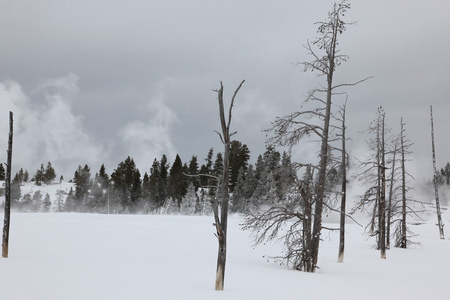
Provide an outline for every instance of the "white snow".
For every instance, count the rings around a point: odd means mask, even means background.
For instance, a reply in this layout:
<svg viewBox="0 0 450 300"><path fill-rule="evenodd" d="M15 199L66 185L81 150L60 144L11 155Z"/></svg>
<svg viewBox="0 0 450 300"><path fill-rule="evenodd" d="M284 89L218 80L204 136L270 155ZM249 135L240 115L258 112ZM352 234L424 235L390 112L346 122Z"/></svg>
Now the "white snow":
<svg viewBox="0 0 450 300"><path fill-rule="evenodd" d="M363 235L363 229L354 224L347 225L347 243L344 263L337 263L338 232L324 233L320 251L319 272L312 274L289 270L266 260L262 255L280 255L281 245L268 245L252 248L249 233L241 230L239 224L243 218L239 216L231 216L229 221L227 266L224 291L220 292L214 290L217 242L214 236L213 218L209 216L114 215L62 213L12 213L9 252L9 258L0 258L0 300L65 299L222 299L431 299L447 299L449 292L446 285L450 277L450 240L439 240L438 229L433 219L422 225L411 226L421 244L408 249L392 249L388 251L386 260L379 259L379 252L373 249L374 241ZM448 224L448 219L444 214L444 221Z"/></svg>

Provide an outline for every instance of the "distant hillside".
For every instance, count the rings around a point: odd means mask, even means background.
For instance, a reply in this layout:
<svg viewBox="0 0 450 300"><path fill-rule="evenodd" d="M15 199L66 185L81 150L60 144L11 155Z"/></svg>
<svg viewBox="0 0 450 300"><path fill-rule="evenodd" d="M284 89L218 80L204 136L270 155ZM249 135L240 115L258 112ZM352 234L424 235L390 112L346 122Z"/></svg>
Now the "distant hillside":
<svg viewBox="0 0 450 300"><path fill-rule="evenodd" d="M32 182L25 182L20 185L20 200L13 202L12 209L18 209L18 206L22 206L23 210L27 211L31 210L36 211L58 211L58 206L63 207L68 194L71 188L74 188L74 183L63 181L61 183L55 182L47 185L43 184L39 186ZM3 208L5 198L5 182L0 180L0 202ZM50 203L44 204L43 202L47 199ZM45 208L41 207L45 205ZM24 208L26 206L30 206L28 207Z"/></svg>

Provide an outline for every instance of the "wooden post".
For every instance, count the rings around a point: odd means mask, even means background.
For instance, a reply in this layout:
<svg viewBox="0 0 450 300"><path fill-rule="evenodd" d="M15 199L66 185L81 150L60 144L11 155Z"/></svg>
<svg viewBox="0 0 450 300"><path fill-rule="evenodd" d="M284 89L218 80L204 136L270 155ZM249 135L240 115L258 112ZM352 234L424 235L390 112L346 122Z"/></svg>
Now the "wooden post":
<svg viewBox="0 0 450 300"><path fill-rule="evenodd" d="M13 114L11 111L9 114L9 120L10 126L7 156L6 183L5 188L5 195L4 218L3 235L2 252L2 257L7 258L8 256L9 239L10 217L11 195L11 173L12 153L13 131Z"/></svg>

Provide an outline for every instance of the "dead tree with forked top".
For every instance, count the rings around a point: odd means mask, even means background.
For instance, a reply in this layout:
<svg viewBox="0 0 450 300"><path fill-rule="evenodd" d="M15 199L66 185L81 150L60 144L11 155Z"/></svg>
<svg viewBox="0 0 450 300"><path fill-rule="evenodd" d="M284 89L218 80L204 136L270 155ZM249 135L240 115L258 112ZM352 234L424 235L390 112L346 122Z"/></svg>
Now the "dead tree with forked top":
<svg viewBox="0 0 450 300"><path fill-rule="evenodd" d="M220 197L215 197L215 198L212 204L215 222L214 225L216 228L216 235L219 244L217 264L216 275L215 290L224 290L224 283L226 259L227 247L227 225L228 215L229 193L229 155L231 142L231 138L236 132L230 134L230 127L232 116L232 110L236 96L245 81L243 80L233 94L228 112L228 119L226 119L223 98L223 86L221 81L220 84L220 89L216 90L218 97L220 121L222 132L217 132L224 146L223 165L223 173L220 179ZM219 212L219 206L220 208L220 215Z"/></svg>

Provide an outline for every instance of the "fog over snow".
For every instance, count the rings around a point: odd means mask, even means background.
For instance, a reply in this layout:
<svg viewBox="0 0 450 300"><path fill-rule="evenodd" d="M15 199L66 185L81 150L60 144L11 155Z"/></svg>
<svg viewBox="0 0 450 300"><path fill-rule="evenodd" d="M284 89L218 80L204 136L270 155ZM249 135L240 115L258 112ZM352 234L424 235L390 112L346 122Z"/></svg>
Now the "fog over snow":
<svg viewBox="0 0 450 300"><path fill-rule="evenodd" d="M50 160L58 173L71 177L78 165L87 163L95 173L104 162L109 173L129 155L134 158L142 173L149 170L152 159L166 153L171 163L178 152L185 163L195 154L201 163L210 147L221 152L221 144L214 130L219 129L218 110L215 90L223 80L227 100L242 79L247 80L237 97L232 129L239 132L235 137L249 146L253 159L265 149L265 134L261 132L277 117L299 109L308 91L321 83L322 79L295 66L297 62L312 60L302 45L317 36L315 22L325 19L334 1L255 1L163 0L145 1L136 0L60 1L0 0L0 34L3 38L0 59L0 161L6 161L6 152L9 109L15 113L14 166L34 172L40 165ZM449 142L446 136L450 121L450 88L448 73L450 40L448 36L450 3L444 0L418 1L380 1L351 1L352 8L346 16L346 21L357 21L357 26L349 26L340 41L340 49L351 58L338 69L335 77L336 83L353 82L369 76L374 78L356 87L348 88L349 99L347 113L351 152L356 155L364 154L364 136L360 133L375 117L377 106L384 106L388 125L398 132L401 116L406 123L406 133L414 145L412 149L416 179L429 178L432 172L429 106L433 105L434 111L438 168L450 161ZM314 147L308 144L299 146L294 153L296 160L315 156Z"/></svg>

